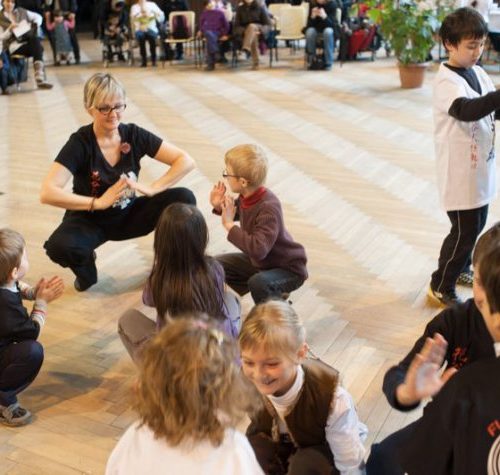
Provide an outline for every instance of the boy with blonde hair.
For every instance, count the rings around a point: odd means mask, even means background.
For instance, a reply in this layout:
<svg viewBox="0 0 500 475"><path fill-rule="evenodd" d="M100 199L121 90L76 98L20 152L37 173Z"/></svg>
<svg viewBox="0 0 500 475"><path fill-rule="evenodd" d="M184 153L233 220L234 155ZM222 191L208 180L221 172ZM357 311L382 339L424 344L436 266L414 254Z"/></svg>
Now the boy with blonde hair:
<svg viewBox="0 0 500 475"><path fill-rule="evenodd" d="M217 256L217 260L223 265L227 284L240 295L250 292L255 303L263 302L270 298L280 298L301 286L308 276L306 268L307 259L303 246L295 242L284 226L281 202L270 190L263 186L267 175L267 159L263 150L259 146L246 144L231 148L225 155L226 168L223 173L231 191L240 195L236 200L226 194L227 189L224 183L218 182L211 191L210 200L216 214L221 214L223 227L228 231L227 239L242 252ZM241 223L238 227L237 220Z"/></svg>
<svg viewBox="0 0 500 475"><path fill-rule="evenodd" d="M37 376L43 361L43 346L36 341L45 322L47 304L61 295L64 289L64 283L58 276L46 281L43 277L34 288L21 281L29 267L24 239L18 232L5 228L0 230L0 423L10 426L19 426L27 424L31 421L31 413L17 403L17 394L26 388ZM22 302L22 298L35 301L31 314L28 313Z"/></svg>

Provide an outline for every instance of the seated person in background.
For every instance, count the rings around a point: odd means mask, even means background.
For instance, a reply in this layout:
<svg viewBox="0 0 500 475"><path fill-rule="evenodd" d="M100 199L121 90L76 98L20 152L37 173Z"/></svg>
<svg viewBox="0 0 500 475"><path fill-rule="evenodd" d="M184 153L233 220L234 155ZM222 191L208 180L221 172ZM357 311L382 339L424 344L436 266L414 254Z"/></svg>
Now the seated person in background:
<svg viewBox="0 0 500 475"><path fill-rule="evenodd" d="M110 61L113 57L113 48L117 48L119 61L125 60L121 49L124 43L128 38L128 16L124 0L111 0L111 2L106 2L105 8L101 9L100 20L102 35L102 39L104 44L107 49L107 56Z"/></svg>
<svg viewBox="0 0 500 475"><path fill-rule="evenodd" d="M247 434L265 473L275 475L302 475L306 474L331 475L339 472L344 475L361 475L365 450L362 442L366 438L367 427L359 421L351 395L339 385L338 371L316 358L306 358L308 351L304 327L291 305L283 301L269 301L253 308L243 323L239 339L243 372L262 395L262 408L250 415L251 423L247 430Z"/></svg>
<svg viewBox="0 0 500 475"><path fill-rule="evenodd" d="M62 11L67 21L71 22L71 26L67 30L69 34L76 64L80 64L80 50L76 32L76 12L78 8L77 0L45 0L45 8L44 15L46 24L54 17L54 13L57 9ZM56 39L50 30L47 31L54 57L54 63L56 60L57 49L56 44Z"/></svg>
<svg viewBox="0 0 500 475"><path fill-rule="evenodd" d="M404 471L412 475L479 474L500 474L500 277L500 244L497 240L496 246L482 257L478 265L478 277L474 276L481 284L481 306L486 324L495 340L495 357L482 359L466 367L450 380L431 403L424 410L423 417L415 423L411 440L405 443L401 450L401 464ZM435 380L440 380L439 369L441 361L423 357L419 365L427 367L425 372L431 374Z"/></svg>
<svg viewBox="0 0 500 475"><path fill-rule="evenodd" d="M203 35L205 37L207 46L207 70L214 70L217 57L220 53L219 42L226 40L229 28L229 25L223 11L215 8L215 4L214 0L203 0L204 9L200 18L200 26L199 35Z"/></svg>
<svg viewBox="0 0 500 475"><path fill-rule="evenodd" d="M244 144L230 149L225 156L226 169L222 175L227 181L231 192L240 194L235 203L232 197L226 194L226 186L221 182L214 186L210 195L210 201L215 213L222 215L222 224L227 231L227 240L242 251L216 256L217 260L223 265L226 276L226 283L241 296L250 292L255 303L260 303L272 298L283 298L283 294L288 293L300 287L308 276L306 265L307 259L303 246L295 241L285 228L281 204L278 198L268 189L263 186L267 175L267 158L264 151L256 145ZM234 222L240 220L240 225Z"/></svg>
<svg viewBox="0 0 500 475"><path fill-rule="evenodd" d="M189 7L186 0L154 0L163 12L165 16L166 26L165 30L163 31L162 38L164 41L167 38L168 34L172 34L172 32L168 30L170 13L173 12L188 11ZM181 60L183 59L183 43L176 43L175 48L175 56L172 50L170 44L164 42L164 49L165 59L170 60L170 59Z"/></svg>
<svg viewBox="0 0 500 475"><path fill-rule="evenodd" d="M43 346L37 341L41 328L44 326L48 303L61 296L64 289L64 283L58 276L46 281L43 277L34 288L21 281L29 268L24 238L17 232L3 227L0 231L0 423L9 426L23 426L31 421L31 412L20 406L16 395L28 387L38 374L43 361ZM22 303L22 299L35 301L30 315Z"/></svg>
<svg viewBox="0 0 500 475"><path fill-rule="evenodd" d="M170 322L150 343L145 349L134 394L135 408L140 419L129 427L112 452L106 467L106 475L161 475L166 473L188 475L264 475L246 437L235 428L243 421L246 411L255 404L256 395L245 381L240 369L236 342L206 320L208 316L201 314L189 314L183 318Z"/></svg>
<svg viewBox="0 0 500 475"><path fill-rule="evenodd" d="M246 53L247 57L251 56L253 69L257 69L259 62L259 50L258 46L259 36L266 38L271 28L271 21L265 5L256 0L245 0L237 6L235 17L233 31L233 41L240 45L242 50Z"/></svg>
<svg viewBox="0 0 500 475"><path fill-rule="evenodd" d="M147 67L146 40L149 44L152 66L156 66L156 40L159 34L158 23L163 23L165 18L163 13L155 3L145 0L139 0L131 7L130 14L131 21L134 23L135 35L140 47L141 63L141 67Z"/></svg>
<svg viewBox="0 0 500 475"><path fill-rule="evenodd" d="M66 20L61 10L55 10L51 19L50 14L47 18L46 25L48 31L52 32L54 44L56 60L55 64L56 66L60 65L61 61L66 61L69 66L70 63L70 54L72 51L71 39L70 38L69 29L74 28L75 24L74 17L69 16Z"/></svg>
<svg viewBox="0 0 500 475"><path fill-rule="evenodd" d="M51 89L52 85L46 81L43 54L43 48L40 39L37 35L37 29L42 25L42 16L36 13L21 8L17 8L15 4L15 0L0 0L3 9L0 13L0 28L4 30L3 37L3 49L9 51L11 55L16 54L28 57L32 57L34 62L34 76L38 89ZM32 28L18 38L16 36L16 27L24 25L27 23L32 24Z"/></svg>
<svg viewBox="0 0 500 475"><path fill-rule="evenodd" d="M473 298L461 304L447 308L430 321L422 336L416 342L409 354L396 366L389 369L384 378L383 390L391 406L402 411L409 411L417 407L423 399L437 394L445 382L459 369L477 360L494 358L496 350L500 343L500 314L488 295L490 282L500 281L500 223L497 223L479 238L473 256L474 277L473 290ZM371 453L367 463L368 474L400 475L404 473L398 451L413 437L418 421L390 435L380 443L372 445ZM442 365L446 361L446 370L441 376L437 371ZM496 296L500 294L498 288Z"/></svg>
<svg viewBox="0 0 500 475"><path fill-rule="evenodd" d="M316 52L316 42L318 34L323 35L324 69L329 70L333 64L333 56L335 41L336 40L334 32L339 30L338 24L336 16L337 4L335 0L314 0L310 5L310 10L305 32L306 38L306 49L308 56L312 59Z"/></svg>

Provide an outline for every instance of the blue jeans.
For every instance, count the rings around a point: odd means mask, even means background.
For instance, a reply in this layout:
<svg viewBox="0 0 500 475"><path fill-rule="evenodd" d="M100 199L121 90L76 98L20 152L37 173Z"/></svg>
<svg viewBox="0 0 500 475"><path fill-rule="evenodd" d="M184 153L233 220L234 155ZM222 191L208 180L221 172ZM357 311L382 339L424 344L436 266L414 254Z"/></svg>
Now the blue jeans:
<svg viewBox="0 0 500 475"><path fill-rule="evenodd" d="M323 37L323 44L325 59L325 66L330 68L333 64L334 40L334 33L332 28L329 27L324 29L322 33ZM314 55L316 51L316 40L319 33L315 28L309 27L306 31L306 50L309 55Z"/></svg>
<svg viewBox="0 0 500 475"><path fill-rule="evenodd" d="M230 253L216 256L217 261L223 266L225 273L225 280L228 286L240 295L244 295L250 291L255 304L262 303L269 299L275 298L280 299L284 293L288 293L300 287L304 281L302 277L287 270L280 268L276 268L263 270L255 268L251 263L249 258L244 253Z"/></svg>
<svg viewBox="0 0 500 475"><path fill-rule="evenodd" d="M140 53L142 62L145 66L147 60L146 47L146 40L149 44L151 59L154 64L156 61L156 38L158 37L158 33L152 30L148 30L144 31L136 31L135 35L137 40L139 43Z"/></svg>
<svg viewBox="0 0 500 475"><path fill-rule="evenodd" d="M0 405L7 407L17 402L17 394L24 390L36 377L42 365L44 353L42 345L34 340L24 340L16 343L11 343L0 350Z"/></svg>

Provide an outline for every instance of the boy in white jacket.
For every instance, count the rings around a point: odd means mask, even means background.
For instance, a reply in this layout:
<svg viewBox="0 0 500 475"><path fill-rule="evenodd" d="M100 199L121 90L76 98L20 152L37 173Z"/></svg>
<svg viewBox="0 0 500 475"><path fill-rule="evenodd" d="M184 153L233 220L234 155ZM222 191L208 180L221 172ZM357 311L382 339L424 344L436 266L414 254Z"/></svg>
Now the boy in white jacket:
<svg viewBox="0 0 500 475"><path fill-rule="evenodd" d="M482 55L487 33L487 26L480 13L468 7L458 9L446 17L441 26L440 35L443 43L449 54L448 62L441 64L434 85L434 134L437 170L437 180L441 202L451 222L451 230L442 243L437 270L432 274L428 296L443 305L450 305L461 302L455 290L456 283L472 286L471 253L476 241L486 222L489 204L496 195L495 156L494 144L496 111L500 109L500 91L496 91L491 80L483 69L475 64Z"/></svg>

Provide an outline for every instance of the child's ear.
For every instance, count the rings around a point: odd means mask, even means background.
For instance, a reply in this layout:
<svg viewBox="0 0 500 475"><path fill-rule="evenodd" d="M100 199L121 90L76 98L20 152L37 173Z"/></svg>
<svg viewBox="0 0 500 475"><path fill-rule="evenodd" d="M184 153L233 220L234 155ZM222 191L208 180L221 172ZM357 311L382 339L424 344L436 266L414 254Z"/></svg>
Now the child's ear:
<svg viewBox="0 0 500 475"><path fill-rule="evenodd" d="M298 358L301 360L305 359L307 355L309 348L308 344L305 341L301 346L298 351Z"/></svg>
<svg viewBox="0 0 500 475"><path fill-rule="evenodd" d="M243 187L248 187L249 185L249 183L247 179L246 178L240 177L239 179L242 186Z"/></svg>
<svg viewBox="0 0 500 475"><path fill-rule="evenodd" d="M18 267L14 267L9 276L9 280L12 281L17 281L18 275Z"/></svg>

